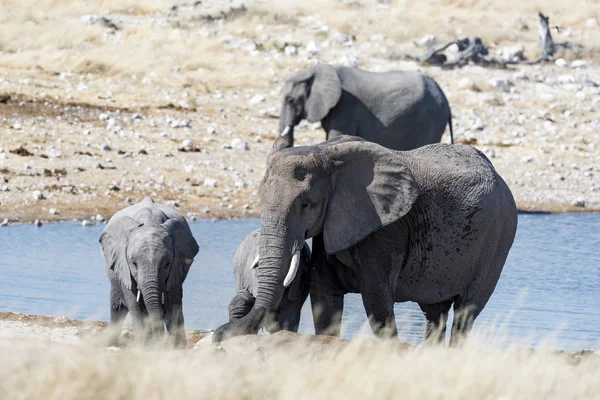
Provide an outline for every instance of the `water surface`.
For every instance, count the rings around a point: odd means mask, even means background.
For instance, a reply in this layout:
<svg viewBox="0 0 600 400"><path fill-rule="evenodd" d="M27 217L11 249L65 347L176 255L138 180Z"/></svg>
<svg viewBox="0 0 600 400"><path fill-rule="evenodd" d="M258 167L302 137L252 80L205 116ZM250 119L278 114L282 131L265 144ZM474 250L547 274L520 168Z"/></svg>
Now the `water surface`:
<svg viewBox="0 0 600 400"><path fill-rule="evenodd" d="M524 345L535 345L550 336L556 345L569 350L600 347L600 214L546 215L520 214L516 239L495 292L476 323L476 329L480 331L496 327L495 333L520 342ZM103 269L98 241L103 225L84 228L78 223L59 223L36 228L31 225L0 227L0 310L45 315L64 315L70 318L108 320L109 283ZM259 226L259 219L238 221L197 221L189 224L200 246L200 251L184 285L184 308L187 329L213 329L228 320L227 305L235 291L232 273L232 261L236 248L245 235ZM399 332L404 340L417 343L421 340L424 325L422 315L416 303L403 303L395 306ZM346 295L343 322L343 337L350 338L363 331L369 332L360 295ZM301 320L301 332L314 333L308 300Z"/></svg>

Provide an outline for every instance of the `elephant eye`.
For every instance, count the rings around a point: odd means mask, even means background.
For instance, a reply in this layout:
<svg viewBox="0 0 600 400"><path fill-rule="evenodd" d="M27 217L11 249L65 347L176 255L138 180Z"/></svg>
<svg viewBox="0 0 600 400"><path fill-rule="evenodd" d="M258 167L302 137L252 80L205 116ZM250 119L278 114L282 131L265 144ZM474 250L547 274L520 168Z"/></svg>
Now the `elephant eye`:
<svg viewBox="0 0 600 400"><path fill-rule="evenodd" d="M301 208L304 209L308 207L310 206L308 205L310 205L308 201L303 201L301 204Z"/></svg>
<svg viewBox="0 0 600 400"><path fill-rule="evenodd" d="M286 103L291 104L293 103L293 99L292 98L288 96L288 97L285 98Z"/></svg>

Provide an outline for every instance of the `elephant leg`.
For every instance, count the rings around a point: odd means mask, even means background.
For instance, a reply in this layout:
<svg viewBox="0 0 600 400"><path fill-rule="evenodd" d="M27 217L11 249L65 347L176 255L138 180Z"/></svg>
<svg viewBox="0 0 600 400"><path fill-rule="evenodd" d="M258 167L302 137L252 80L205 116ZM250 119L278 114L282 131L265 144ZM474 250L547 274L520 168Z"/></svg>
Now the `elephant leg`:
<svg viewBox="0 0 600 400"><path fill-rule="evenodd" d="M182 289L176 288L164 293L165 301L165 323L171 342L177 347L184 347L187 343L182 306Z"/></svg>
<svg viewBox="0 0 600 400"><path fill-rule="evenodd" d="M240 290L236 296L232 299L228 307L229 315L229 321L231 322L241 318L245 316L249 313L253 306L255 302L255 298L249 291L245 290Z"/></svg>
<svg viewBox="0 0 600 400"><path fill-rule="evenodd" d="M434 304L419 304L420 307L426 319L425 331L424 336L424 340L426 343L437 344L441 344L445 342L446 324L447 326L448 313L452 305L452 301L443 302Z"/></svg>
<svg viewBox="0 0 600 400"><path fill-rule="evenodd" d="M312 270L310 286L310 296L315 332L318 335L327 335L339 337L341 332L341 322L343 310L344 294L333 266L329 263L324 247L322 234L313 237L313 241L311 262Z"/></svg>
<svg viewBox="0 0 600 400"><path fill-rule="evenodd" d="M128 313L128 309L123 302L123 294L120 285L111 282L110 301L110 335L108 341L108 346L118 346L119 342L121 326Z"/></svg>
<svg viewBox="0 0 600 400"><path fill-rule="evenodd" d="M127 290L121 287L127 308L131 317L136 339L144 343L149 340L150 328L148 324L148 314L142 299L138 303L136 293L130 290Z"/></svg>

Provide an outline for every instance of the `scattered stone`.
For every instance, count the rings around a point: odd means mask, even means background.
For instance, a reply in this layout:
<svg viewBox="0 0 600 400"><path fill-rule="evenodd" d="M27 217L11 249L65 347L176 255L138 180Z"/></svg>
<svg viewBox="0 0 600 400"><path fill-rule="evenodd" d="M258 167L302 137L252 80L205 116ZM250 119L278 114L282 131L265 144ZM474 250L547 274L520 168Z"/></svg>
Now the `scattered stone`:
<svg viewBox="0 0 600 400"><path fill-rule="evenodd" d="M166 206L173 208L178 208L180 207L179 203L175 200L167 200L165 203Z"/></svg>
<svg viewBox="0 0 600 400"><path fill-rule="evenodd" d="M111 151L111 147L107 144L102 144L100 147L101 150L106 151Z"/></svg>
<svg viewBox="0 0 600 400"><path fill-rule="evenodd" d="M55 208L50 208L49 210L49 214L52 215L58 215L59 213L57 209Z"/></svg>
<svg viewBox="0 0 600 400"><path fill-rule="evenodd" d="M184 151L188 151L192 149L193 147L193 142L191 140L187 139L182 142L182 146L184 150Z"/></svg>
<svg viewBox="0 0 600 400"><path fill-rule="evenodd" d="M33 195L34 200L45 200L46 198L42 192L38 190L36 191L34 191L32 195Z"/></svg>
<svg viewBox="0 0 600 400"><path fill-rule="evenodd" d="M210 208L205 208L201 211L205 214L211 213L210 212Z"/></svg>
<svg viewBox="0 0 600 400"><path fill-rule="evenodd" d="M242 179L239 179L235 181L235 186L239 188L244 188L248 186L248 183L246 182Z"/></svg>
<svg viewBox="0 0 600 400"><path fill-rule="evenodd" d="M215 179L209 178L205 178L203 182L203 186L208 187L209 187L213 188L217 186L217 182Z"/></svg>
<svg viewBox="0 0 600 400"><path fill-rule="evenodd" d="M587 65L587 61L583 60L575 60L571 63L571 67L574 68L585 68Z"/></svg>
<svg viewBox="0 0 600 400"><path fill-rule="evenodd" d="M96 221L99 222L105 222L106 220L104 216L100 214L97 214L95 218Z"/></svg>
<svg viewBox="0 0 600 400"><path fill-rule="evenodd" d="M125 201L128 205L132 205L133 203L132 199L128 196L126 196Z"/></svg>
<svg viewBox="0 0 600 400"><path fill-rule="evenodd" d="M579 207L584 208L585 206L585 200L582 198L577 198L579 199L575 199L571 204L575 207Z"/></svg>
<svg viewBox="0 0 600 400"><path fill-rule="evenodd" d="M515 24L518 30L525 31L529 30L529 27L524 17L519 17L515 20Z"/></svg>
<svg viewBox="0 0 600 400"><path fill-rule="evenodd" d="M428 34L415 41L414 42L415 46L420 47L425 47L429 48L434 46L437 42L436 36L435 36L431 34Z"/></svg>
<svg viewBox="0 0 600 400"><path fill-rule="evenodd" d="M284 47L284 52L286 56L293 56L297 55L298 51L296 46L288 45Z"/></svg>
<svg viewBox="0 0 600 400"><path fill-rule="evenodd" d="M179 119L181 120L171 120L170 125L173 128L189 128L192 126L191 125L190 121L183 119Z"/></svg>
<svg viewBox="0 0 600 400"><path fill-rule="evenodd" d="M266 100L265 96L261 94L256 94L248 102L250 106L253 106L263 102Z"/></svg>
<svg viewBox="0 0 600 400"><path fill-rule="evenodd" d="M101 113L99 114L99 118L102 122L102 120L107 120L109 119L109 115L105 113Z"/></svg>
<svg viewBox="0 0 600 400"><path fill-rule="evenodd" d="M42 226L42 222L38 219L36 219L33 224L34 224L35 227L40 227Z"/></svg>
<svg viewBox="0 0 600 400"><path fill-rule="evenodd" d="M10 223L9 222L8 218L4 218L0 223L0 226L6 226Z"/></svg>
<svg viewBox="0 0 600 400"><path fill-rule="evenodd" d="M61 151L58 150L53 147L51 147L47 150L46 154L47 152L48 157L53 158L60 158L62 155Z"/></svg>
<svg viewBox="0 0 600 400"><path fill-rule="evenodd" d="M234 138L231 143L231 148L235 150L248 150L248 144L244 141L238 138Z"/></svg>
<svg viewBox="0 0 600 400"><path fill-rule="evenodd" d="M208 134L216 134L216 129L215 127L211 125L212 126L208 126L206 131L207 131Z"/></svg>
<svg viewBox="0 0 600 400"><path fill-rule="evenodd" d="M314 41L309 41L306 46L306 49L307 53L314 55L319 54L321 51L321 47Z"/></svg>
<svg viewBox="0 0 600 400"><path fill-rule="evenodd" d="M521 161L524 163L529 163L533 161L533 157L529 156L525 156L521 158Z"/></svg>
<svg viewBox="0 0 600 400"><path fill-rule="evenodd" d="M511 61L515 62L519 61L524 60L524 50L522 44L517 46L505 47L499 49L497 53L498 57L505 61Z"/></svg>
<svg viewBox="0 0 600 400"><path fill-rule="evenodd" d="M110 191L120 191L119 185L118 187L116 184L112 184L109 188Z"/></svg>
<svg viewBox="0 0 600 400"><path fill-rule="evenodd" d="M143 119L142 115L138 113L134 113L132 116L133 119L135 120L139 120Z"/></svg>
<svg viewBox="0 0 600 400"><path fill-rule="evenodd" d="M555 60L555 65L557 65L559 67L564 68L568 66L568 62L562 58L559 58Z"/></svg>
<svg viewBox="0 0 600 400"><path fill-rule="evenodd" d="M506 89L513 84L506 78L501 77L497 77L489 80L489 84L493 87L495 88Z"/></svg>
<svg viewBox="0 0 600 400"><path fill-rule="evenodd" d="M598 22L596 18L590 18L586 21L585 26L588 27L593 28L598 26Z"/></svg>
<svg viewBox="0 0 600 400"><path fill-rule="evenodd" d="M93 225L93 223L91 221L87 220L83 220L81 224L84 227L88 227Z"/></svg>

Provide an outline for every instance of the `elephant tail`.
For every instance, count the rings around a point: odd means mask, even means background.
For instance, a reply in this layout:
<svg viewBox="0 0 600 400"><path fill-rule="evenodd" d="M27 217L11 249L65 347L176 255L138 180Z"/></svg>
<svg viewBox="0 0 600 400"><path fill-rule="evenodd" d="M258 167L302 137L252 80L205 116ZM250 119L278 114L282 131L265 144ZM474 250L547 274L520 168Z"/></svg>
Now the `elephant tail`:
<svg viewBox="0 0 600 400"><path fill-rule="evenodd" d="M452 115L452 114L451 111L448 119L448 123L450 134L451 140L451 144L454 144L453 132Z"/></svg>

